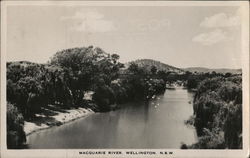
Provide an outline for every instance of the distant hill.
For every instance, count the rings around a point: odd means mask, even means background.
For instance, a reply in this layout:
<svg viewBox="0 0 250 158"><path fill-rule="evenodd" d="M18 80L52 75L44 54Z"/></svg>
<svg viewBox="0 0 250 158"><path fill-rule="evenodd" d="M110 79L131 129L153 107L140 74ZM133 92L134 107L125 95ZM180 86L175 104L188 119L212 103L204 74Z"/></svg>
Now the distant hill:
<svg viewBox="0 0 250 158"><path fill-rule="evenodd" d="M146 69L150 70L152 66L155 66L157 69L158 70L170 71L178 73L183 73L184 71L182 69L166 64L159 61L154 60L150 59L137 59L139 60L132 61L126 64L126 66L128 66L132 63L134 63L141 67L145 67Z"/></svg>
<svg viewBox="0 0 250 158"><path fill-rule="evenodd" d="M182 73L186 71L202 73L201 72L207 73L208 72L212 72L214 71L218 73L224 73L224 74L229 72L230 73L234 74L238 74L242 73L242 69L226 69L228 68L213 69L202 67L195 67L183 68L179 68L163 63L162 62L150 59L137 59L139 60L132 61L125 64L126 68L127 67L132 63L134 63L141 67L146 67L146 69L150 70L152 66L155 66L157 69L158 70L170 71L178 73Z"/></svg>
<svg viewBox="0 0 250 158"><path fill-rule="evenodd" d="M141 67L145 67L146 69L151 70L151 67L154 66L159 70L169 71L179 73L184 73L185 71L196 72L201 73L201 72L205 73L210 72L210 73L214 71L217 73L227 73L238 74L242 73L242 69L229 69L225 68L217 69L213 69L202 67L193 67L183 68L179 68L163 63L162 62L150 59L137 59L139 60L132 61L125 64L125 67L127 67L132 63L134 63ZM42 65L47 66L47 64L40 64L32 62L26 61L15 61L13 62L7 62L7 66L10 65L19 65L25 67L33 65L34 66L40 66ZM50 68L52 68L51 66Z"/></svg>
<svg viewBox="0 0 250 158"><path fill-rule="evenodd" d="M43 65L45 64L41 64L28 61L12 61L5 63L8 65L6 66L13 65L18 65L22 67L33 66L38 66Z"/></svg>
<svg viewBox="0 0 250 158"><path fill-rule="evenodd" d="M230 73L237 74L242 73L242 70L240 69L228 69L224 68L218 69L212 69L201 67L188 67L190 68L185 68L182 70L193 72L200 72L198 73L202 72L207 73L207 72L211 72L215 71L217 73Z"/></svg>

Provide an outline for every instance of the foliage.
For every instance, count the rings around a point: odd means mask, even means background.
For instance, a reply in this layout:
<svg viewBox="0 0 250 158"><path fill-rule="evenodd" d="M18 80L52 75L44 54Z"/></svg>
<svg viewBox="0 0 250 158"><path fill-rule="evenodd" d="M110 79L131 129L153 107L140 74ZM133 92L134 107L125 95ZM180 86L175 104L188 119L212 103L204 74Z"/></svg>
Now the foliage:
<svg viewBox="0 0 250 158"><path fill-rule="evenodd" d="M199 139L198 143L192 145L188 148L203 148L201 149L214 148L218 149L222 148L237 149L242 148L242 93L241 76L236 76L226 75L230 77L215 77L206 79L200 83L194 98L194 105L195 125Z"/></svg>
<svg viewBox="0 0 250 158"><path fill-rule="evenodd" d="M29 117L33 117L33 114L39 111L40 108L46 105L46 101L45 96L46 96L44 86L43 88L44 80L43 78L44 74L44 66L42 65L26 62L22 62L18 63L8 63L7 66L7 101L8 101L18 107L20 111L21 111L25 118Z"/></svg>
<svg viewBox="0 0 250 158"><path fill-rule="evenodd" d="M8 149L14 149L18 148L23 145L26 141L26 138L25 133L23 129L24 121L22 114L20 113L19 112L15 106L9 103L7 105L7 145Z"/></svg>
<svg viewBox="0 0 250 158"><path fill-rule="evenodd" d="M199 81L200 81L198 77L194 75L190 75L189 77L188 75L187 81L187 85L186 85L188 89L192 89L197 88Z"/></svg>
<svg viewBox="0 0 250 158"><path fill-rule="evenodd" d="M114 109L119 104L124 103L129 101L150 99L152 96L165 92L166 84L179 83L183 84L189 89L197 89L194 99L194 113L193 122L196 127L199 138L199 142L190 146L183 144L181 148L242 148L242 142L242 80L240 75L230 73L222 74L214 72L200 73L184 71L180 69L149 59L138 60L131 62L126 69L123 64L119 62L119 55L115 54L110 54L97 47L90 46L88 47L73 48L60 51L55 54L47 64L38 64L25 61L7 63L7 99L8 103L7 120L7 133L8 147L13 148L17 148L25 142L25 134L23 131L23 119L30 120L45 107L51 104L56 104L64 108L69 108L82 106L90 108L96 111L108 111ZM92 101L84 100L84 94L90 91L93 92Z"/></svg>
<svg viewBox="0 0 250 158"><path fill-rule="evenodd" d="M98 100L97 103L100 104L104 101L100 101L97 96L101 96L103 94L96 94L96 93L100 93L110 85L111 81L117 78L119 70L124 65L119 62L119 55L115 54L110 55L99 48L93 48L93 46L88 47L76 48L64 50L56 53L52 58L50 62L51 65L56 65L61 67L64 71L68 72L69 80L67 84L72 94L74 105L81 105L83 96L86 91L91 90L96 91L94 98ZM107 89L104 91L108 93Z"/></svg>
<svg viewBox="0 0 250 158"><path fill-rule="evenodd" d="M90 46L88 47L72 48L57 52L50 60L47 64L38 64L24 61L7 63L7 100L18 108L25 118L26 119L31 119L45 107L49 104L55 104L59 105L63 108L68 108L82 106L87 106L83 95L88 91L93 91L93 103L97 104L100 111L106 111L111 109L110 106L114 104L127 102L127 101L146 98L148 96L163 90L165 86L163 79L164 79L166 72L161 72L158 76L158 71L156 67L152 67L150 72L143 67L133 64L127 69L128 73L124 77L120 77L121 70L124 66L119 61L119 55L115 54L109 54L97 47ZM95 105L94 107L95 111L97 109Z"/></svg>
<svg viewBox="0 0 250 158"><path fill-rule="evenodd" d="M130 85L129 87L132 89L128 89L129 93L128 93L133 100L144 98L151 98L153 95L161 93L165 91L166 83L164 80L164 76L157 75L158 72L156 67L152 67L152 68L150 71L146 69L143 67L138 66L138 65L134 63L130 65L128 69L130 75L126 78L124 85ZM161 73L163 73L162 70Z"/></svg>
<svg viewBox="0 0 250 158"><path fill-rule="evenodd" d="M204 129L204 136L200 137L199 138L198 143L192 145L187 148L196 149L225 149L224 137L222 132L218 131L218 129L214 129L211 131L207 129Z"/></svg>
<svg viewBox="0 0 250 158"><path fill-rule="evenodd" d="M140 67L144 67L144 68L148 70L146 71L150 71L152 67L155 67L157 70L162 71L169 72L167 71L175 72L179 72L177 73L184 72L183 70L172 66L168 65L164 63L161 63L161 62L150 59L139 59L137 60L136 60L132 62L128 63L131 64L133 64L131 63L138 65Z"/></svg>
<svg viewBox="0 0 250 158"><path fill-rule="evenodd" d="M93 96L93 98L95 101L97 105L99 105L100 110L103 111L109 111L111 107L109 106L115 103L115 99L114 92L111 87L110 87L107 85L103 84L99 84L97 87Z"/></svg>

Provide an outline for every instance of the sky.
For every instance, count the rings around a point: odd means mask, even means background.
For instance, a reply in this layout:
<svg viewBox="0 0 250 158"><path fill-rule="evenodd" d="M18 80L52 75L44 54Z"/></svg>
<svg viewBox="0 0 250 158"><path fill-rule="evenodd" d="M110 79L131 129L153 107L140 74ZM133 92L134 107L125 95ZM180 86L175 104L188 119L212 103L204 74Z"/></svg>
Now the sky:
<svg viewBox="0 0 250 158"><path fill-rule="evenodd" d="M230 68L241 68L241 32L240 9L235 6L149 6L56 6L34 6L28 5L16 6L14 5L7 8L7 61L18 61L23 60L41 63L45 63L57 52L64 49L76 47L86 47L91 45L102 48L106 52L120 54L120 62L126 62L138 59L154 59L170 65L182 68L189 67Z"/></svg>

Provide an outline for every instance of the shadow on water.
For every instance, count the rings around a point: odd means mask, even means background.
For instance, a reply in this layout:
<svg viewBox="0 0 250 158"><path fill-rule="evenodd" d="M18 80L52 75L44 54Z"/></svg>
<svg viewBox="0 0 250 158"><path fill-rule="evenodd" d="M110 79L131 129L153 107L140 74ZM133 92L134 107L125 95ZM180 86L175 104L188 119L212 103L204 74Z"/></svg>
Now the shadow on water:
<svg viewBox="0 0 250 158"><path fill-rule="evenodd" d="M188 102L192 101L192 95L186 90L181 89L179 90L166 90L165 94L157 96L148 101L140 102L131 102L126 104L120 105L120 108L114 111L102 113L96 113L89 116L72 122L59 127L53 128L29 135L27 140L28 144L27 148L46 149L89 149L108 148L121 149L125 148L129 149L142 149L173 148L179 149L182 141L189 145L197 141L195 129L187 127L184 122L193 114L193 106Z"/></svg>
<svg viewBox="0 0 250 158"><path fill-rule="evenodd" d="M149 118L149 101L145 101L144 104L144 122L147 123Z"/></svg>

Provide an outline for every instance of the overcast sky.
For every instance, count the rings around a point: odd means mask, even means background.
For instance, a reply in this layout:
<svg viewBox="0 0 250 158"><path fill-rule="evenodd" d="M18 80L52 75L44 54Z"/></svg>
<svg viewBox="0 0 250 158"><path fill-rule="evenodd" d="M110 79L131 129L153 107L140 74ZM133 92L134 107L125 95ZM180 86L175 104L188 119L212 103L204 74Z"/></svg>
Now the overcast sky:
<svg viewBox="0 0 250 158"><path fill-rule="evenodd" d="M228 68L241 68L241 35L239 9L238 7L196 7L192 6L186 7L182 6L174 7L159 6L155 7L77 7L73 6L69 7L63 6L8 6L7 15L7 61L25 60L42 63L47 62L56 52L67 48L87 46L91 45L100 47L108 53L116 53L120 55L122 62L145 58L158 60L165 63L178 67L191 67Z"/></svg>

